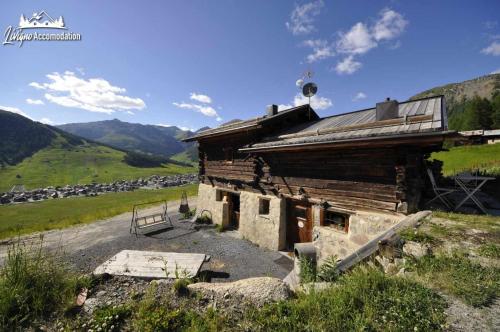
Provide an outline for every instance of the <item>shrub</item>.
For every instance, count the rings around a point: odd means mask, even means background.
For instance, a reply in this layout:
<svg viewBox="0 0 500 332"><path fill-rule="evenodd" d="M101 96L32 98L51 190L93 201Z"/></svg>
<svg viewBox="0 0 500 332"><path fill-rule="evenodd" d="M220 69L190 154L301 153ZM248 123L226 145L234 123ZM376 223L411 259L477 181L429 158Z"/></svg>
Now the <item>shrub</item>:
<svg viewBox="0 0 500 332"><path fill-rule="evenodd" d="M479 264L471 262L468 258L460 254L456 253L452 255L425 256L418 260L414 260L408 265L409 269L415 271L420 279L433 286L458 297L468 304L476 307L486 305L492 302L498 295L500 288L500 269L493 267L484 267Z"/></svg>
<svg viewBox="0 0 500 332"><path fill-rule="evenodd" d="M337 268L337 260L338 260L336 255L333 255L328 257L320 267L317 276L320 281L329 282L333 282L337 280L339 276L339 274Z"/></svg>
<svg viewBox="0 0 500 332"><path fill-rule="evenodd" d="M206 215L202 215L197 218L196 217L195 223L200 224L205 224L207 225L212 224L212 219L208 216Z"/></svg>
<svg viewBox="0 0 500 332"><path fill-rule="evenodd" d="M316 276L317 272L316 270L316 266L312 259L311 259L307 257L299 257L300 278L300 282L302 283L306 283L315 282L316 280Z"/></svg>
<svg viewBox="0 0 500 332"><path fill-rule="evenodd" d="M192 218L195 214L196 213L196 209L191 209L191 210L185 213L182 213L182 219L188 219Z"/></svg>
<svg viewBox="0 0 500 332"><path fill-rule="evenodd" d="M94 331L119 331L125 320L130 316L131 312L130 307L125 305L110 307L112 306L106 306L98 309L93 313L93 317L91 321L84 326L79 327L83 329L86 328L91 329Z"/></svg>
<svg viewBox="0 0 500 332"><path fill-rule="evenodd" d="M246 325L251 326L246 330L259 331L432 331L442 330L446 320L444 299L434 292L413 281L401 278L387 276L375 268L357 267L350 273L340 276L336 287L332 287L325 290L306 294L300 294L297 299L277 303L265 306L262 310L251 310L246 318Z"/></svg>
<svg viewBox="0 0 500 332"><path fill-rule="evenodd" d="M39 248L27 248L19 243L10 248L4 265L0 271L0 327L6 330L18 329L23 326L29 326L33 320L48 317L60 313L73 305L77 294L82 288L88 286L88 279L80 278L70 272L59 262L55 258L44 251L41 244Z"/></svg>

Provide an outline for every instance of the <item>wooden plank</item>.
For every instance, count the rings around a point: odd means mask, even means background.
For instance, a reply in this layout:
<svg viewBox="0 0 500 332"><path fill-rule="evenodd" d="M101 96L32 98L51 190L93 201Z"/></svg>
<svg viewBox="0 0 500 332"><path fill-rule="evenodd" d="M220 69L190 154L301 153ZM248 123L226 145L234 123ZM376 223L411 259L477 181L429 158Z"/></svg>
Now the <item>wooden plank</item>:
<svg viewBox="0 0 500 332"><path fill-rule="evenodd" d="M397 224L393 226L380 235L369 241L364 245L338 263L336 269L341 272L345 272L350 268L370 256L378 250L378 246L381 241L391 238L394 235L400 230L410 227L413 227L416 223L430 215L432 211L422 211L415 214L408 216Z"/></svg>
<svg viewBox="0 0 500 332"><path fill-rule="evenodd" d="M192 278L197 275L206 258L205 254L201 254L145 251L127 250L123 250L96 268L93 273L97 275L107 273L113 275L120 275L147 278L176 278L176 270L180 277L185 277Z"/></svg>

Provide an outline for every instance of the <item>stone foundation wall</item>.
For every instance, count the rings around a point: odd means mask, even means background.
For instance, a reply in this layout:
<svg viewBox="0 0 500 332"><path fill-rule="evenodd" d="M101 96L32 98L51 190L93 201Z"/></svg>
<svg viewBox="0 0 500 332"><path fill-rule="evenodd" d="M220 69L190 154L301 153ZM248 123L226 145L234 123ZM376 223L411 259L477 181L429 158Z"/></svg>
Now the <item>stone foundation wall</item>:
<svg viewBox="0 0 500 332"><path fill-rule="evenodd" d="M358 212L349 217L349 228L347 233L325 226L320 226L320 208L314 205L313 210L314 221L313 236L313 243L317 249L318 261L320 263L330 256L336 255L338 259L342 259L355 251L372 239L385 231L392 226L398 223L401 217L387 214L382 214Z"/></svg>
<svg viewBox="0 0 500 332"><path fill-rule="evenodd" d="M217 188L207 184L200 183L198 191L197 210L197 214L200 214L204 210L210 211L212 215L212 221L216 224L223 225L223 226L227 225L227 219L228 221L227 212L227 202L220 201L216 201L216 196ZM224 214L226 215L224 219ZM223 212L226 211L226 213Z"/></svg>
<svg viewBox="0 0 500 332"><path fill-rule="evenodd" d="M240 195L240 216L239 231L244 238L263 247L273 250L277 250L282 249L285 245L286 226L285 219L285 200L272 196L242 191ZM270 199L269 215L259 215L259 198Z"/></svg>

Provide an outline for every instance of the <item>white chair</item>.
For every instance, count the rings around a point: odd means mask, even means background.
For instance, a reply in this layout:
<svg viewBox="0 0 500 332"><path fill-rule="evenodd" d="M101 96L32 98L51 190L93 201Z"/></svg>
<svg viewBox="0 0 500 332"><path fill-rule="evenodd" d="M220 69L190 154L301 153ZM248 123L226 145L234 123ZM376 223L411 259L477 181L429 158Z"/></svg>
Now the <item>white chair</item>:
<svg viewBox="0 0 500 332"><path fill-rule="evenodd" d="M429 168L426 168L431 183L435 197L426 203L428 205L432 202L438 199L449 209L453 209L453 204L444 196L446 196L458 190L454 189L441 187L438 187L434 178L434 176L432 172Z"/></svg>

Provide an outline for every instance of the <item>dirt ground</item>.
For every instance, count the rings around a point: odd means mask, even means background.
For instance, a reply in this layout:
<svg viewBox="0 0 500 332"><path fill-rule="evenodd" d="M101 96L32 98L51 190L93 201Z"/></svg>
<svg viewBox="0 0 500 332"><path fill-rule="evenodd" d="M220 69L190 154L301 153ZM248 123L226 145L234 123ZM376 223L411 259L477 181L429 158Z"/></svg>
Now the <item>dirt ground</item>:
<svg viewBox="0 0 500 332"><path fill-rule="evenodd" d="M193 253L203 253L211 256L210 261L203 264L201 271L212 281L231 281L250 277L265 276L270 276L282 279L290 272L293 266L293 261L277 252L261 248L245 240L239 238L232 232L219 233L214 229L206 229L194 230L190 222L179 222L178 203L170 205L168 212L175 228L146 235L134 235L129 233L131 213L122 214L109 219L90 224L73 227L61 230L50 231L21 238L28 245L40 243L40 236L43 236L43 246L51 250L59 250L64 257L76 271L84 273L92 272L96 267L123 249ZM0 264L6 256L8 248L14 240L0 242ZM161 207L152 207L147 212L159 211ZM195 208L194 199L190 198L190 207Z"/></svg>

